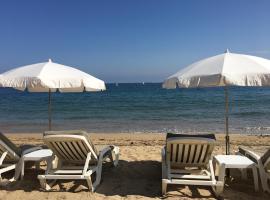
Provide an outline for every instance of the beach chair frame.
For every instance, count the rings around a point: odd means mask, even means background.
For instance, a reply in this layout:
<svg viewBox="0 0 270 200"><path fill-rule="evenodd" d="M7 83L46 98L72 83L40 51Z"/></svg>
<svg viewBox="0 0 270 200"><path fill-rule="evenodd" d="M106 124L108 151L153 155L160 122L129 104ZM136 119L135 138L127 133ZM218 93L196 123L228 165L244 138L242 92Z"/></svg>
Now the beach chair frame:
<svg viewBox="0 0 270 200"><path fill-rule="evenodd" d="M266 168L270 166L270 149L267 149L269 150L264 153L266 154L261 155L261 156L252 151L251 151L248 149L243 147L239 147L237 154L245 156L252 160L256 165L257 168L259 172L262 188L264 192L266 192L270 193L270 169L268 168Z"/></svg>
<svg viewBox="0 0 270 200"><path fill-rule="evenodd" d="M0 183L2 180L2 174L9 171L16 169L16 171L14 175L10 180L13 180L18 179L21 171L21 160L22 156L28 153L41 149L41 147L32 147L27 149L23 151L21 155L19 155L11 148L4 142L0 139L0 156L1 154L0 161Z"/></svg>
<svg viewBox="0 0 270 200"><path fill-rule="evenodd" d="M161 153L162 157L162 194L165 195L167 191L167 185L170 184L191 185L195 185L212 186L215 195L219 196L223 183L215 179L215 175L212 161L211 156L216 140L202 137L182 137L178 137L168 138L166 142L166 146L163 148Z"/></svg>
<svg viewBox="0 0 270 200"><path fill-rule="evenodd" d="M14 170L16 168L16 164L15 163L19 162L20 158L20 156L19 156L11 149L1 140L0 141L0 155L1 153L0 162L0 183L2 180L2 174L9 171Z"/></svg>
<svg viewBox="0 0 270 200"><path fill-rule="evenodd" d="M40 180L41 187L46 190L50 190L52 185L54 181L59 179L66 180L72 179L73 180L86 180L88 187L91 192L94 192L96 188L100 183L101 179L103 161L109 158L113 166L117 166L119 157L119 148L115 146L110 146L106 147L100 151L98 155L95 152L87 139L84 135L60 134L61 135L56 134L54 135L45 135L44 140L45 144L53 151L53 155L47 166L47 171L46 169L45 175L38 175L38 179ZM96 173L96 177L94 183L92 180L91 175ZM46 180L54 180L51 184L47 184ZM57 163L56 165L55 158L57 158Z"/></svg>

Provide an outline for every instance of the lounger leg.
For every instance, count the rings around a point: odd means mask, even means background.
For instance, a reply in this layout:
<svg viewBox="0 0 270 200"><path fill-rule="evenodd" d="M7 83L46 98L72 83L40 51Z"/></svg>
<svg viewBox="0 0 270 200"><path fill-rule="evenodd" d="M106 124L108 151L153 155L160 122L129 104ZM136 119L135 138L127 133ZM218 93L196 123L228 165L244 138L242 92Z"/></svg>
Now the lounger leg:
<svg viewBox="0 0 270 200"><path fill-rule="evenodd" d="M47 183L45 178L41 178L39 179L40 181L41 188L47 191L51 189L51 186L48 184Z"/></svg>
<svg viewBox="0 0 270 200"><path fill-rule="evenodd" d="M224 189L225 179L225 165L223 164L219 164L218 173L218 179L217 186L214 186L213 188L216 195L217 196L218 196L222 193Z"/></svg>
<svg viewBox="0 0 270 200"><path fill-rule="evenodd" d="M255 191L258 191L259 190L258 183L258 177L257 168L255 165L253 168L252 166L253 175L254 183Z"/></svg>
<svg viewBox="0 0 270 200"><path fill-rule="evenodd" d="M118 165L119 157L119 147L114 147L113 152L115 156L115 159L116 160L112 161L115 167L116 166Z"/></svg>
<svg viewBox="0 0 270 200"><path fill-rule="evenodd" d="M101 181L102 167L102 162L101 165L100 163L96 172L96 179L94 183L93 184L93 185L95 188L99 185Z"/></svg>
<svg viewBox="0 0 270 200"><path fill-rule="evenodd" d="M90 191L90 192L94 192L94 189L96 188L94 188L92 183L91 176L87 176L86 179L88 186L88 187Z"/></svg>
<svg viewBox="0 0 270 200"><path fill-rule="evenodd" d="M266 190L265 191L269 193L270 193L270 188L268 182L268 178L266 178L265 181L266 186Z"/></svg>
<svg viewBox="0 0 270 200"><path fill-rule="evenodd" d="M166 179L167 177L167 169L165 155L165 150L164 147L161 151L162 165L162 179Z"/></svg>
<svg viewBox="0 0 270 200"><path fill-rule="evenodd" d="M25 165L25 164L24 160L22 160L21 165L21 176L20 177L22 181L24 177Z"/></svg>
<svg viewBox="0 0 270 200"><path fill-rule="evenodd" d="M268 178L266 177L265 176L262 172L261 175L261 180L263 191L266 192L270 193L270 188L268 184Z"/></svg>
<svg viewBox="0 0 270 200"><path fill-rule="evenodd" d="M270 189L268 185L268 179L265 175L264 173L264 169L263 168L259 168L259 173L261 181L262 188L264 192L269 192L270 194Z"/></svg>
<svg viewBox="0 0 270 200"><path fill-rule="evenodd" d="M40 183L42 189L46 190L46 180L44 179L39 179Z"/></svg>
<svg viewBox="0 0 270 200"><path fill-rule="evenodd" d="M215 197L219 199L221 193L222 193L220 189L218 187L220 186L213 186L211 187Z"/></svg>
<svg viewBox="0 0 270 200"><path fill-rule="evenodd" d="M164 179L162 179L162 195L166 195L167 191L167 181Z"/></svg>
<svg viewBox="0 0 270 200"><path fill-rule="evenodd" d="M22 168L22 164L24 161L23 162L22 157L16 165L15 169L15 173L14 178L16 180L19 180Z"/></svg>
<svg viewBox="0 0 270 200"><path fill-rule="evenodd" d="M167 169L165 157L162 156L162 179L164 179L168 178L167 175Z"/></svg>
<svg viewBox="0 0 270 200"><path fill-rule="evenodd" d="M166 165L162 163L162 177L163 179L168 177L166 177L166 172L167 170Z"/></svg>

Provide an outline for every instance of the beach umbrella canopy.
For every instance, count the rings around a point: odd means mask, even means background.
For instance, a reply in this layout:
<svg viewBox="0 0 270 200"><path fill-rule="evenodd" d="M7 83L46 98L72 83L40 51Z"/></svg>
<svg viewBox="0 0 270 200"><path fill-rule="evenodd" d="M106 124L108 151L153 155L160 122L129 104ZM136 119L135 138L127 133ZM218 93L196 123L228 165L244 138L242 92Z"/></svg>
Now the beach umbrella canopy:
<svg viewBox="0 0 270 200"><path fill-rule="evenodd" d="M49 129L51 129L51 92L56 92L57 90L60 92L84 92L99 91L106 90L105 83L101 80L92 76L91 75L72 67L59 64L52 62L49 58L49 62L40 63L19 67L8 71L0 75L0 87L11 87L22 91L27 90L30 92L49 92Z"/></svg>
<svg viewBox="0 0 270 200"><path fill-rule="evenodd" d="M221 54L201 60L190 65L182 69L176 73L166 79L163 84L163 88L172 89L177 87L184 88L207 87L217 87L221 86L225 88L225 94L226 110L225 114L226 148L226 154L229 154L229 140L228 117L228 93L227 86L270 86L270 60L254 56L246 55L242 54L230 53L228 49L225 53Z"/></svg>

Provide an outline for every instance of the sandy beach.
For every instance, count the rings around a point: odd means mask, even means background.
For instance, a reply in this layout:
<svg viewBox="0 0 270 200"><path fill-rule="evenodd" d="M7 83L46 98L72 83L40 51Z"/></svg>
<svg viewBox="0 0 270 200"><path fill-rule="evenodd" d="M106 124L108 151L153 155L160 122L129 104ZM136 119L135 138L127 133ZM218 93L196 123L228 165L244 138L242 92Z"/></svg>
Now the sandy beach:
<svg viewBox="0 0 270 200"><path fill-rule="evenodd" d="M90 134L95 145L113 144L120 146L120 159L119 164L115 169L105 165L103 168L102 181L94 194L87 191L85 182L81 181L60 181L56 183L51 192L43 192L36 177L40 173L44 173L43 170L38 171L33 168L27 169L24 180L10 183L6 185L1 185L0 199L20 200L27 199L98 199L158 199L162 198L161 193L161 157L160 155L161 149L165 142L165 134ZM248 181L240 179L238 171L232 171L233 179L227 181L223 195L224 199L269 199L270 195L261 192L254 192L253 180L250 177ZM215 199L214 195L209 187L170 186L166 199ZM232 151L236 151L238 146L246 146L258 152L262 152L269 147L270 141L270 136L247 136L236 134L231 135ZM27 144L43 145L41 134L6 134L16 145ZM224 135L217 133L217 145L213 154L224 154ZM3 178L7 178L13 174L9 173Z"/></svg>

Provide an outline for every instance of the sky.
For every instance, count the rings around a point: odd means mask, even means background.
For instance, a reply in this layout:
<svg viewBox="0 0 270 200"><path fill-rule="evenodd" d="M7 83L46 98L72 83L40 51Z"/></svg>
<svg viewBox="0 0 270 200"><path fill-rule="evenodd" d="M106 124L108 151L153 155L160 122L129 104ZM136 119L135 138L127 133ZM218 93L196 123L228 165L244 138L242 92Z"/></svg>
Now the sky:
<svg viewBox="0 0 270 200"><path fill-rule="evenodd" d="M165 78L192 63L204 58L222 53L228 48L231 52L254 55L270 59L270 1L257 0L206 0L202 1L192 0L100 0L93 1L89 0L24 0L0 0L0 73L15 67L47 61L50 57L54 62L76 67L107 82L162 82Z"/></svg>

